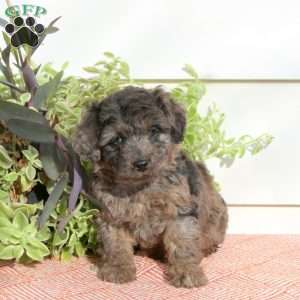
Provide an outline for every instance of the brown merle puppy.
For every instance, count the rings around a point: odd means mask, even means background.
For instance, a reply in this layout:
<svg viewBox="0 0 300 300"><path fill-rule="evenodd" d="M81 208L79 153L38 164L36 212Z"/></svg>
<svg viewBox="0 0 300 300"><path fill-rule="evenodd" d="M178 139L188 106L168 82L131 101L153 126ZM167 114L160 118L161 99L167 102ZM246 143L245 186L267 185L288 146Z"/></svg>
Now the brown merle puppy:
<svg viewBox="0 0 300 300"><path fill-rule="evenodd" d="M164 256L168 264L168 275L172 284L178 287L195 287L205 284L207 280L199 265L204 257L216 251L219 244L223 242L227 224L227 209L222 197L213 189L212 180L203 164L192 161L184 154L179 145L183 138L186 120L184 110L170 98L169 94L160 89L148 90L136 87L128 87L94 104L87 111L78 127L73 140L75 151L84 159L89 159L93 164L93 172L90 182L90 189L100 210L96 219L99 247L99 277L104 280L117 283L129 282L136 278L136 270L134 262L134 249L138 248L152 256Z"/></svg>

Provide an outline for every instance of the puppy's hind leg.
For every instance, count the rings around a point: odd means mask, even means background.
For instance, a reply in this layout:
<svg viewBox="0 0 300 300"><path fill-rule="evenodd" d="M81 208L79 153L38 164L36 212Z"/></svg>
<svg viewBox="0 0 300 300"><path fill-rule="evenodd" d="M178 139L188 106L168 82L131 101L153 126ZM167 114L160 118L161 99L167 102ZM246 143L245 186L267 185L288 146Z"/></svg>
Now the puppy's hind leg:
<svg viewBox="0 0 300 300"><path fill-rule="evenodd" d="M166 251L168 262L168 274L171 284L177 287L184 287L189 288L201 286L207 283L207 279L199 265L203 257L200 246L200 228L198 220L196 218L188 216L189 217L182 217L171 222L168 226L164 235L164 244Z"/></svg>
<svg viewBox="0 0 300 300"><path fill-rule="evenodd" d="M220 245L224 240L228 222L228 214L226 205L223 199L221 197L215 201L216 205L210 209L207 223L203 228L203 232L202 236L203 240L201 243L201 245L204 256L208 256L213 253L217 251Z"/></svg>

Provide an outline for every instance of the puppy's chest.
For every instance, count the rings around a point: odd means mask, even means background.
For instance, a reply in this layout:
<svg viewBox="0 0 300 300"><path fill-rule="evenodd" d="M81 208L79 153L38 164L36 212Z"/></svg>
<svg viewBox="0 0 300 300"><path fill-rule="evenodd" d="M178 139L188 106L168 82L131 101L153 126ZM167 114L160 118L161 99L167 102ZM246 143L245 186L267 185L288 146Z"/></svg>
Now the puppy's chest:
<svg viewBox="0 0 300 300"><path fill-rule="evenodd" d="M140 191L129 197L118 198L109 194L104 194L102 198L106 216L110 223L120 226L125 226L139 242L144 240L150 243L156 239L164 230L167 223L183 212L191 210L192 206L191 198L188 184L185 177L170 175L161 178L148 187Z"/></svg>

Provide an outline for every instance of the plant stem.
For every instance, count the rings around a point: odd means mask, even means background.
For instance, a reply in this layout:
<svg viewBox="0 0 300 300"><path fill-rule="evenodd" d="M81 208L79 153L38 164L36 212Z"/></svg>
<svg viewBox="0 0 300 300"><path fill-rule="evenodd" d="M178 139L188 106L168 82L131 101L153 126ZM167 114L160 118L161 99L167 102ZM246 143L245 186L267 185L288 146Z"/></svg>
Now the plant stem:
<svg viewBox="0 0 300 300"><path fill-rule="evenodd" d="M15 134L12 134L12 150L15 155L17 148L16 150L17 138Z"/></svg>
<svg viewBox="0 0 300 300"><path fill-rule="evenodd" d="M22 53L20 48L18 48L18 53L20 61L20 65L23 66L24 61L23 58Z"/></svg>

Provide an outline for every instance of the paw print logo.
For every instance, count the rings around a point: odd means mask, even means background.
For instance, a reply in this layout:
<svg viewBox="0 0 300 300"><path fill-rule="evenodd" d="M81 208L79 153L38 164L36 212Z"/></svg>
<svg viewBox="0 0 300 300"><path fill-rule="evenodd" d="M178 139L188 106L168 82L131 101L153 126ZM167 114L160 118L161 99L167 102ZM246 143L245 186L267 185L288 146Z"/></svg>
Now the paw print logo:
<svg viewBox="0 0 300 300"><path fill-rule="evenodd" d="M18 16L13 20L13 24L11 23L6 24L5 29L6 32L11 35L11 42L14 47L18 47L24 44L26 44L32 47L34 47L38 45L39 41L39 36L43 33L45 29L43 25L41 24L36 24L35 18L31 17L27 17L25 22L24 24L24 19L22 17Z"/></svg>

